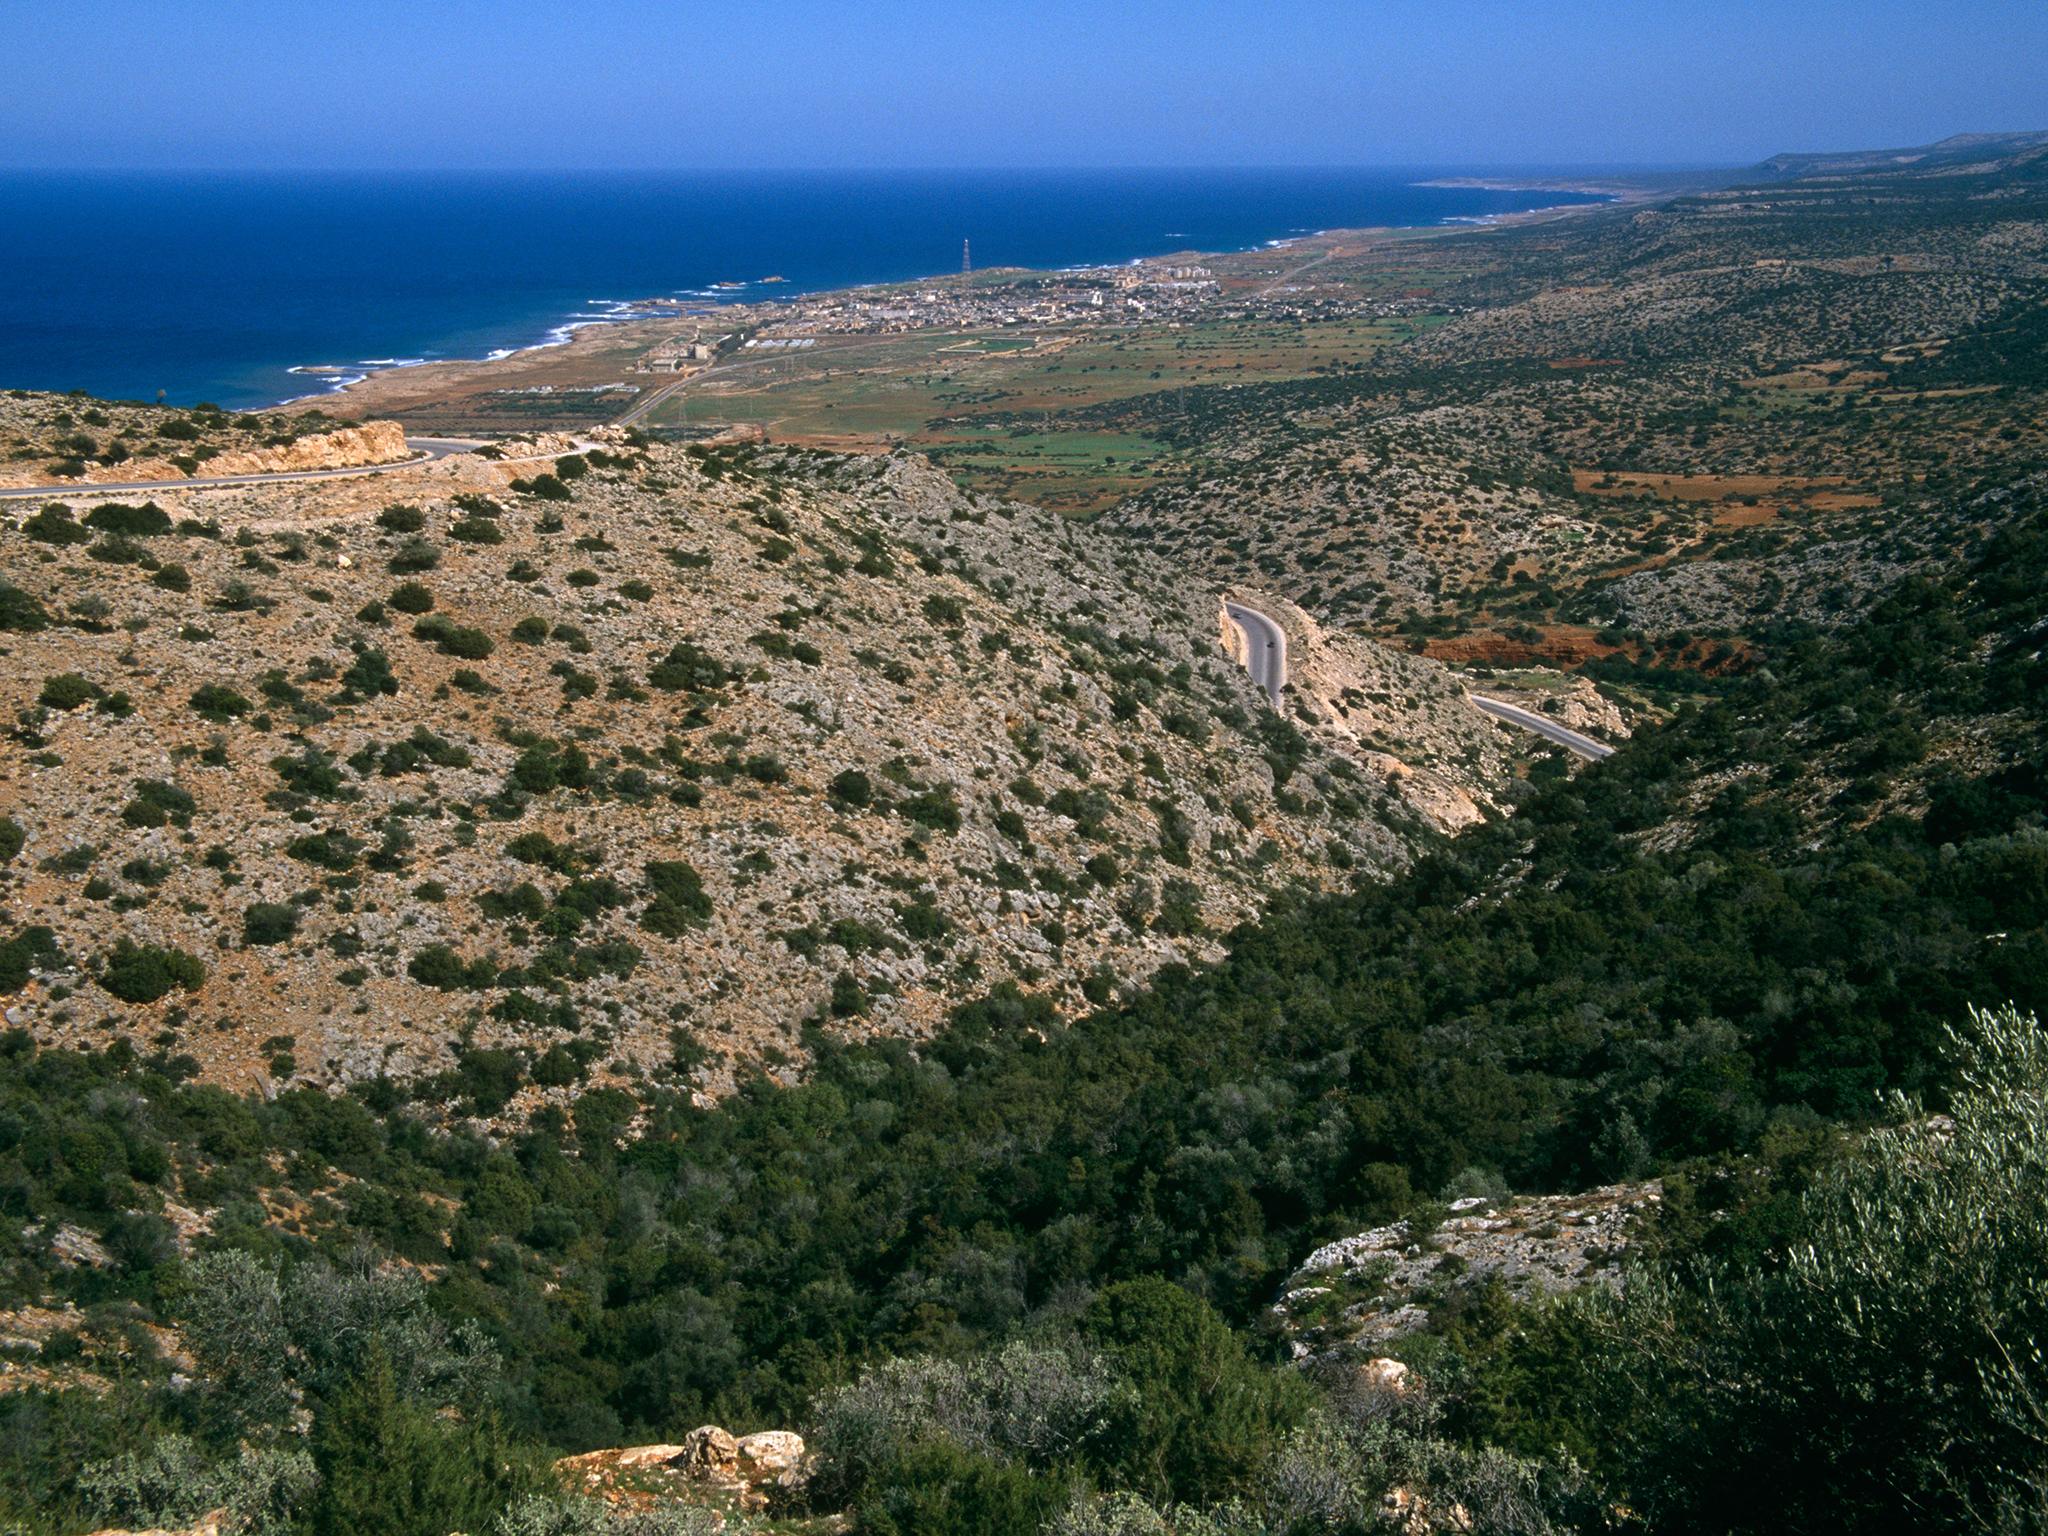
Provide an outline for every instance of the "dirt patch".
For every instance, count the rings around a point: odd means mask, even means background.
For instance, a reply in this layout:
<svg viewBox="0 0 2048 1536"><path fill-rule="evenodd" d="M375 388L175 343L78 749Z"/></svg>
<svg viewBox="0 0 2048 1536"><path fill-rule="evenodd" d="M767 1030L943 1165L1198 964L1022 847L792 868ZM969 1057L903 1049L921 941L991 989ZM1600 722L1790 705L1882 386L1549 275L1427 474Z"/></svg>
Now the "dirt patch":
<svg viewBox="0 0 2048 1536"><path fill-rule="evenodd" d="M1674 503L1722 503L1713 514L1714 525L1724 528L1754 527L1776 521L1790 508L1828 513L1879 506L1879 497L1844 488L1842 477L1815 477L1617 472L1577 469L1572 471L1575 491L1598 497L1649 496Z"/></svg>
<svg viewBox="0 0 2048 1536"><path fill-rule="evenodd" d="M1518 665L1539 662L1570 667L1589 659L1616 654L1619 648L1601 643L1592 629L1572 626L1555 626L1542 629L1534 639L1482 631L1427 641L1423 654L1432 659L1452 663L1479 662L1498 665Z"/></svg>
<svg viewBox="0 0 2048 1536"><path fill-rule="evenodd" d="M1611 472L1589 469L1573 469L1574 490L1597 496L1623 496L1646 493L1661 499L1691 501L1716 501L1729 497L1798 496L1816 489L1842 485L1840 477L1794 477L1790 476L1689 474L1646 472Z"/></svg>
<svg viewBox="0 0 2048 1536"><path fill-rule="evenodd" d="M1727 528L1753 527L1774 522L1780 517L1781 509L1778 505L1761 503L1753 504L1736 503L1721 507L1714 514L1713 521L1716 526Z"/></svg>

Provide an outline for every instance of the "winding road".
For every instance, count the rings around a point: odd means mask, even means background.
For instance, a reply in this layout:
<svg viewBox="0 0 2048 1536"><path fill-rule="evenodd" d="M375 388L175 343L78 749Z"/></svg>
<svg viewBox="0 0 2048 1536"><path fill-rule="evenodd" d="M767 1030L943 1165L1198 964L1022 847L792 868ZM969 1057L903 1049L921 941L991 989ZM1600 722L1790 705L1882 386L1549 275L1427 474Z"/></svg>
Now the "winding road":
<svg viewBox="0 0 2048 1536"><path fill-rule="evenodd" d="M1568 728L1540 714L1502 700L1476 694L1468 694L1470 701L1481 711L1514 725L1533 732L1588 760L1598 760L1613 755L1614 748Z"/></svg>
<svg viewBox="0 0 2048 1536"><path fill-rule="evenodd" d="M1255 684L1265 689L1270 699L1277 707L1287 679L1287 646L1284 631L1269 615L1239 602L1225 600L1225 612L1246 640L1246 666ZM1506 723L1528 730L1590 761L1612 756L1614 748L1518 705L1483 695L1466 695L1475 708Z"/></svg>
<svg viewBox="0 0 2048 1536"><path fill-rule="evenodd" d="M1287 679L1287 645L1285 635L1279 624L1260 611L1235 602L1226 601L1224 610L1246 640L1246 664L1254 683L1265 689L1272 704L1278 705Z"/></svg>

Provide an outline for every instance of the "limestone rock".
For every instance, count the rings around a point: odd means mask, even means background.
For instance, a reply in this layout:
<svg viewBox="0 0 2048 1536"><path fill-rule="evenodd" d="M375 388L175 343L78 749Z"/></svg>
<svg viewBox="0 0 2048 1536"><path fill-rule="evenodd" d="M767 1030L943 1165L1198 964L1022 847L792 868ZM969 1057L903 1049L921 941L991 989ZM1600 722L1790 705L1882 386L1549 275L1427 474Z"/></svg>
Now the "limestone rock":
<svg viewBox="0 0 2048 1536"><path fill-rule="evenodd" d="M771 1430L742 1437L737 1443L738 1471L749 1482L788 1482L800 1475L806 1452L803 1438L791 1431Z"/></svg>
<svg viewBox="0 0 2048 1536"><path fill-rule="evenodd" d="M587 1083L673 1070L672 1030L684 1025L703 1051L684 1087L718 1098L764 1062L793 1081L805 1071L803 1032L845 974L864 999L831 1026L851 1038L928 1036L966 999L1010 979L1045 997L1062 1020L1088 1011L1091 980L1136 986L1162 965L1220 958L1222 936L1285 888L1333 888L1404 863L1422 830L1374 776L1314 738L1282 787L1262 746L1272 708L1215 645L1214 600L1176 569L1051 512L966 496L927 463L908 457L844 460L773 449L746 455L747 479L678 446L623 446L557 503L508 489L604 431L577 438L544 435L377 476L151 492L171 516L238 535L176 541L193 593L177 594L98 560L69 575L10 534L8 578L56 608L86 601L149 624L130 664L131 633L61 624L11 639L0 716L34 709L43 678L69 672L128 689L133 712L43 712L56 767L21 740L0 740L0 780L32 785L11 921L49 925L64 956L94 956L119 936L213 958L198 1006L227 1022L188 1038L206 1081L262 1093L278 1035L292 1039L293 1082L323 1088L438 1072L477 997L424 984L411 965L429 947L515 959L494 897L524 880L509 825L478 823L474 838L423 837L402 868L367 868L352 907L306 907L295 943L221 949L249 901L286 901L305 879L289 847L304 831L275 800L277 751L248 726L204 720L189 701L209 684L257 697L275 668L302 697L293 730L339 765L368 760L425 727L467 760L366 774L324 812L331 831L374 850L398 808L426 794L474 804L500 792L520 755L494 722L523 719L577 743L630 793L535 795L518 830L574 842L589 871L636 895L590 935L631 941L634 964L578 979L574 1007L617 1019L617 1041ZM437 613L492 642L489 657L457 657L356 616L393 593L392 536L377 519L391 503L417 508L439 559L428 580ZM110 916L38 866L88 843L116 868L138 856L167 866L159 900ZM107 1045L99 1005L63 1008L50 992L94 985L72 964L4 1003L45 1043ZM648 863L687 862L710 907L686 936L652 933L636 921ZM137 780L177 782L196 798L189 829L137 828L122 819ZM486 1007L476 1043L542 1056L567 1026ZM685 638L731 673L696 693L648 685L660 659ZM375 644L396 691L357 698L341 684L362 645ZM578 1085L530 1083L505 1110L508 1122L574 1099ZM682 750L679 721L698 717L735 757L724 767ZM243 589L253 606L209 611L209 640L183 638L195 602ZM513 630L538 616L579 637L552 649L515 642ZM230 894L192 851L231 845L242 883ZM115 1027L145 1045L165 1010L118 1009ZM442 537L486 503L498 542ZM188 765L217 733L233 745L226 765L200 775ZM565 514L604 545L581 549L544 529ZM756 503L771 486L788 536L772 536ZM876 786L858 805L833 798L842 775ZM245 565L242 532L279 558ZM1134 664L1147 675L1143 697L1118 679ZM429 875L445 898L425 903L411 893ZM522 561L546 579L512 580Z"/></svg>
<svg viewBox="0 0 2048 1536"><path fill-rule="evenodd" d="M91 1536L220 1536L224 1528L228 1526L229 1516L225 1510L218 1510L202 1516L190 1526L175 1529L151 1528L144 1530L133 1530L125 1528L107 1528L94 1532Z"/></svg>
<svg viewBox="0 0 2048 1536"><path fill-rule="evenodd" d="M647 1509L669 1501L701 1508L758 1511L769 1506L771 1491L799 1487L806 1473L804 1439L790 1431L772 1430L736 1437L720 1426L704 1425L690 1431L680 1442L601 1450L561 1459L555 1469L569 1487L617 1508Z"/></svg>
<svg viewBox="0 0 2048 1536"><path fill-rule="evenodd" d="M393 463L412 456L402 427L394 421L373 421L301 438L283 447L224 453L204 462L197 473L202 477L289 472Z"/></svg>
<svg viewBox="0 0 2048 1536"><path fill-rule="evenodd" d="M1291 1342L1295 1358L1333 1361L1368 1354L1358 1386L1371 1391L1362 1377L1374 1374L1397 1391L1419 1386L1398 1361L1384 1357L1383 1348L1428 1326L1433 1309L1455 1293L1497 1279L1520 1300L1592 1286L1618 1287L1635 1217L1661 1200L1661 1182L1618 1184L1569 1195L1460 1199L1435 1229L1418 1233L1401 1222L1328 1243L1311 1254L1285 1285L1270 1314L1274 1324Z"/></svg>
<svg viewBox="0 0 2048 1536"><path fill-rule="evenodd" d="M1414 1390L1414 1380L1409 1367L1404 1362L1386 1357L1376 1357L1365 1362L1358 1372L1360 1385L1371 1390L1395 1396L1403 1396Z"/></svg>
<svg viewBox="0 0 2048 1536"><path fill-rule="evenodd" d="M681 1454L675 1459L689 1475L702 1478L721 1478L735 1476L739 1470L739 1444L731 1434L717 1426L705 1426L692 1430L684 1439Z"/></svg>
<svg viewBox="0 0 2048 1536"><path fill-rule="evenodd" d="M1424 1495L1406 1486L1396 1486L1383 1495L1380 1512L1382 1521L1401 1536L1436 1536L1440 1533L1464 1533L1474 1530L1474 1522L1465 1507L1456 1503L1439 1507Z"/></svg>

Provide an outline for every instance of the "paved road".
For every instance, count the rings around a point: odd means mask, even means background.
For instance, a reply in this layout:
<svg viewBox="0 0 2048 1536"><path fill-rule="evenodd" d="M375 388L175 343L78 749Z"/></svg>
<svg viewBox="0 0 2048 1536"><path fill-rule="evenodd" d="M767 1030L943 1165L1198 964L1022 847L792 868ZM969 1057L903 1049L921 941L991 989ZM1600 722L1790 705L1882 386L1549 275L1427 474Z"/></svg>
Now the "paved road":
<svg viewBox="0 0 2048 1536"><path fill-rule="evenodd" d="M1254 682L1265 689L1274 704L1278 704L1287 679L1287 648L1285 633L1276 622L1258 610L1228 600L1225 604L1226 613L1245 636L1247 643L1247 666Z"/></svg>
<svg viewBox="0 0 2048 1536"><path fill-rule="evenodd" d="M611 424L620 427L628 427L639 421L677 392L696 375L692 374L675 380L656 389L642 398L615 419Z"/></svg>
<svg viewBox="0 0 2048 1536"><path fill-rule="evenodd" d="M1544 716L1508 702L1472 693L1471 701L1480 710L1512 724L1534 732L1582 757L1597 760L1613 755L1614 748L1567 728Z"/></svg>
<svg viewBox="0 0 2048 1536"><path fill-rule="evenodd" d="M1258 610L1236 602L1226 601L1225 611L1247 639L1247 667L1255 683L1265 689L1276 706L1287 681L1286 636L1277 622ZM1610 756L1616 749L1568 728L1540 714L1499 699L1471 693L1470 700L1477 709L1513 725L1530 730L1584 758L1596 760Z"/></svg>
<svg viewBox="0 0 2048 1536"><path fill-rule="evenodd" d="M203 477L123 483L85 482L0 489L0 499L48 499L66 496L141 493L297 482L381 474L415 467L483 446L481 440L410 437L407 445L420 451L413 457L387 464L228 476Z"/></svg>

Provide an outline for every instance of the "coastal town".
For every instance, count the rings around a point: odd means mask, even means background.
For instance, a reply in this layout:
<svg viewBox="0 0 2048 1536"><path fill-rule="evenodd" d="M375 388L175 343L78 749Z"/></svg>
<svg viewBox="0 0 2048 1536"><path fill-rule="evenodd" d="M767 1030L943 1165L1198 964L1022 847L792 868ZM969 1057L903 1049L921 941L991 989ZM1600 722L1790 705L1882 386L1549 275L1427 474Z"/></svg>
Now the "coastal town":
<svg viewBox="0 0 2048 1536"><path fill-rule="evenodd" d="M1332 232L1226 253L1181 253L1120 264L1051 271L1005 268L813 293L795 293L766 281L717 283L682 295L646 296L570 321L540 344L485 360L438 360L341 378L289 408L401 421L412 432L484 435L583 428L611 421L693 437L730 428L838 448L927 443L929 422L958 413L927 397L920 381L988 384L979 394L1016 394L1051 405L1081 404L1101 390L1074 391L1077 375L1113 394L1197 382L1227 371L1239 380L1295 378L1330 369L1463 308L1411 273L1412 231ZM852 372L875 382L874 400L844 399ZM835 387L811 400L810 389L829 380ZM1549 209L1531 218L1569 216Z"/></svg>

